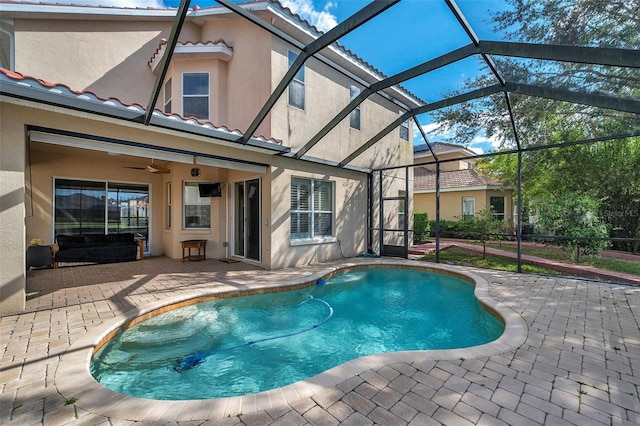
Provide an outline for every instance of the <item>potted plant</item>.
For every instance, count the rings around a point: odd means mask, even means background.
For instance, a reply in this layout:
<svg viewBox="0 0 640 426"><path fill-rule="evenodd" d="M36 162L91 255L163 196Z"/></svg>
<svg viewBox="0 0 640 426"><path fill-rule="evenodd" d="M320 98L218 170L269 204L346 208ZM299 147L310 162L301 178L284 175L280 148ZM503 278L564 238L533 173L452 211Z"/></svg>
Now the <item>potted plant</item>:
<svg viewBox="0 0 640 426"><path fill-rule="evenodd" d="M35 238L30 241L30 245L27 250L26 259L27 272L30 268L47 268L52 266L53 256L51 247L48 245L44 245L43 239Z"/></svg>

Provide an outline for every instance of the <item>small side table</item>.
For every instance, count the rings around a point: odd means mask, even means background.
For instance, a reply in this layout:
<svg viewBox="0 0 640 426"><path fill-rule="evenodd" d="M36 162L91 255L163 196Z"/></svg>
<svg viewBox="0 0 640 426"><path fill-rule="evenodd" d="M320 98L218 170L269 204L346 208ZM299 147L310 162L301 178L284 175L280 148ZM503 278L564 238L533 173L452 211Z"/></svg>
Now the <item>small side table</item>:
<svg viewBox="0 0 640 426"><path fill-rule="evenodd" d="M206 244L207 240L185 240L181 241L182 249L182 261L188 260L191 261L193 260L198 261L206 259ZM197 255L191 255L191 248L199 250Z"/></svg>

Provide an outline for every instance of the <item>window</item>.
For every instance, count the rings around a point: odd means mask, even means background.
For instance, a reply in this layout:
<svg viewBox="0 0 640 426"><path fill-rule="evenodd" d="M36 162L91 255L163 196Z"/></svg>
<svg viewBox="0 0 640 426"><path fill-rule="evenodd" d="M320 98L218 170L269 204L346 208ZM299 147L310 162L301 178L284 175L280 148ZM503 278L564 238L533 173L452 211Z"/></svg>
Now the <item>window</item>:
<svg viewBox="0 0 640 426"><path fill-rule="evenodd" d="M200 197L199 188L199 182L184 182L183 198L184 214L184 229L210 229L211 206L210 197Z"/></svg>
<svg viewBox="0 0 640 426"><path fill-rule="evenodd" d="M494 219L501 220L505 220L505 197L490 197L490 206L493 212Z"/></svg>
<svg viewBox="0 0 640 426"><path fill-rule="evenodd" d="M183 116L188 117L192 116L200 119L209 120L209 73L185 73L183 76Z"/></svg>
<svg viewBox="0 0 640 426"><path fill-rule="evenodd" d="M463 220L467 220L473 218L473 217L475 213L475 198L473 197L463 197L462 204L462 210Z"/></svg>
<svg viewBox="0 0 640 426"><path fill-rule="evenodd" d="M172 227L172 185L169 181L166 185L166 212L165 216L166 220L165 225L166 229L171 229Z"/></svg>
<svg viewBox="0 0 640 426"><path fill-rule="evenodd" d="M164 112L167 113L171 113L171 101L172 95L171 86L172 80L170 79L165 83L164 88Z"/></svg>
<svg viewBox="0 0 640 426"><path fill-rule="evenodd" d="M333 203L333 183L319 180L296 178L292 178L291 189L291 239L328 237L333 235L333 222L334 218Z"/></svg>
<svg viewBox="0 0 640 426"><path fill-rule="evenodd" d="M2 22L4 28L0 28L0 67L2 67L11 70L15 70L15 56L14 27L13 20L5 19Z"/></svg>
<svg viewBox="0 0 640 426"><path fill-rule="evenodd" d="M405 120L400 124L399 129L399 135L400 139L407 141L409 141L409 120ZM404 113L400 112L400 116Z"/></svg>
<svg viewBox="0 0 640 426"><path fill-rule="evenodd" d="M361 130L361 110L359 104L350 114L350 127L357 130ZM350 88L350 102L360 94L360 90L357 86L351 85Z"/></svg>
<svg viewBox="0 0 640 426"><path fill-rule="evenodd" d="M305 108L305 67L303 65L294 77L294 78L289 85L288 96L288 105L304 110ZM291 67L298 55L291 51L288 51L288 66Z"/></svg>

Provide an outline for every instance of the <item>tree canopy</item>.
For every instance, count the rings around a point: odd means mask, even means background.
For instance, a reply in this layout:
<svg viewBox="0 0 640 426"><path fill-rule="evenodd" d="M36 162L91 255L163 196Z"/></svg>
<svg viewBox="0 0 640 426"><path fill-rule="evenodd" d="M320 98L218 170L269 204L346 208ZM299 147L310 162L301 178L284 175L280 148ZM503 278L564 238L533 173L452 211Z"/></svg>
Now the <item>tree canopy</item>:
<svg viewBox="0 0 640 426"><path fill-rule="evenodd" d="M570 146L526 152L523 157L523 185L524 207L534 200L553 199L568 193L582 193L599 202L599 217L608 223L611 237L640 238L640 137L606 139L610 137L640 130L640 115L514 94L510 98L521 147L532 147L579 142ZM496 30L510 39L525 42L639 50L640 46L640 0L619 1L599 0L507 0L511 9L493 14L491 18ZM605 94L610 96L637 99L640 95L640 69L576 63L493 57L498 71L506 80L585 93ZM514 149L516 140L504 96L494 95L438 111L434 116L442 128L454 131L455 143L467 144L480 132L500 140L502 149ZM507 185L515 187L517 182L517 160L515 156L496 156L479 163L482 170L499 178ZM488 72L467 82L456 94L497 83L492 73ZM578 143L591 139L603 139L592 143Z"/></svg>

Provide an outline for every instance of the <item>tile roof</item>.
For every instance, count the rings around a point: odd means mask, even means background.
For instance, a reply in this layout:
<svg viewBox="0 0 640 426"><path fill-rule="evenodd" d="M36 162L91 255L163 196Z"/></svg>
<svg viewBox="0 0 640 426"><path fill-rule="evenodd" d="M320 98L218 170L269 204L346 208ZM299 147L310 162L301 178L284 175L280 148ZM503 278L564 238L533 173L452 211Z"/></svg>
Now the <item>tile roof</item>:
<svg viewBox="0 0 640 426"><path fill-rule="evenodd" d="M224 40L220 39L215 41L199 42L193 42L189 41L183 42L177 41L171 60L189 59L216 58L228 61L231 57L233 53L233 48L227 44ZM154 53L148 62L148 66L154 71L164 55L168 39L162 38Z"/></svg>
<svg viewBox="0 0 640 426"><path fill-rule="evenodd" d="M474 169L459 170L440 173L440 186L441 190L448 189L461 189L479 187L503 187L502 183L496 179L482 174ZM427 191L436 189L436 173L424 167L414 167L414 191Z"/></svg>
<svg viewBox="0 0 640 426"><path fill-rule="evenodd" d="M56 84L32 77L0 67L0 94L32 100L39 102L85 111L132 121L140 122L145 113L145 107L137 103L125 103L116 98L103 98L90 91L76 91L64 84ZM153 110L151 124L180 131L190 132L234 142L238 141L244 135L241 131L223 126L217 126L210 122L204 121L191 117L184 117L176 113L168 114L158 109ZM254 136L251 141L254 146L281 151L285 149L280 141L262 136Z"/></svg>

